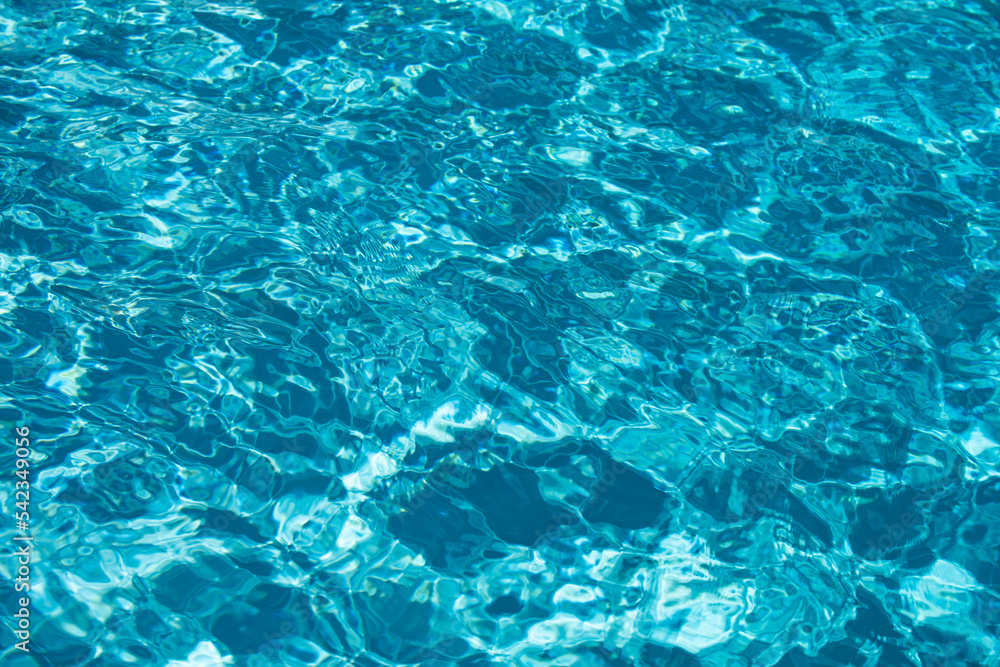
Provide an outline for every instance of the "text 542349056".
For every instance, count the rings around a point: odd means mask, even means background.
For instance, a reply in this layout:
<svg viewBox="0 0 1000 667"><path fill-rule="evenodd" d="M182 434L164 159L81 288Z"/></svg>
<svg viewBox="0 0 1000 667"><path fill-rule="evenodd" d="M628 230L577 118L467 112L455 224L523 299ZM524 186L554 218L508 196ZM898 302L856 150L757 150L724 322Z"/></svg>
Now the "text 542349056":
<svg viewBox="0 0 1000 667"><path fill-rule="evenodd" d="M16 572L15 583L15 592L25 594L17 598L14 614L14 630L18 640L15 648L29 652L31 623L30 616L30 599L28 595L30 588L31 559L30 506L30 430L27 426L16 428L15 451L16 459L15 468L15 517L17 528L21 533L13 538L15 545L13 556L17 561L14 568Z"/></svg>

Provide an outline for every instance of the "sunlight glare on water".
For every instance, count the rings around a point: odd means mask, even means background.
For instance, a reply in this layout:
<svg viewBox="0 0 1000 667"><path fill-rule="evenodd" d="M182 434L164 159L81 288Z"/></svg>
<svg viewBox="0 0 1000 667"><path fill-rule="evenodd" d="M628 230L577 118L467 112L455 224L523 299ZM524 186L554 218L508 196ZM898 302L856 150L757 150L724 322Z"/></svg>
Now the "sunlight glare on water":
<svg viewBox="0 0 1000 667"><path fill-rule="evenodd" d="M0 408L12 445L0 471L7 520L1 564L4 666L335 666L997 666L1000 616L1000 324L997 232L1000 224L1000 12L992 2L550 0L387 2L34 0L0 7L0 329ZM30 528L15 523L16 460L30 460ZM30 592L19 592L15 535L31 534ZM18 598L30 594L30 652L18 648ZM15 454L14 428L31 428L30 455Z"/></svg>

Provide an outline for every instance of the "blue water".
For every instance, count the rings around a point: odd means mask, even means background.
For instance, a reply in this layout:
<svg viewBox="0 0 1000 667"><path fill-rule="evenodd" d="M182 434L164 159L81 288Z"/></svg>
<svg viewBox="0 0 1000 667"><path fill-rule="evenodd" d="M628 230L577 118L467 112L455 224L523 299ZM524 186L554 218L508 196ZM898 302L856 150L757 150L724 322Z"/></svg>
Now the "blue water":
<svg viewBox="0 0 1000 667"><path fill-rule="evenodd" d="M1000 8L987 0L709 2L509 0L383 2L34 0L0 5L0 323L3 438L0 592L4 665L205 667L232 666L918 666L1000 665L1000 247ZM16 559L14 427L31 428L31 652L15 649Z"/></svg>

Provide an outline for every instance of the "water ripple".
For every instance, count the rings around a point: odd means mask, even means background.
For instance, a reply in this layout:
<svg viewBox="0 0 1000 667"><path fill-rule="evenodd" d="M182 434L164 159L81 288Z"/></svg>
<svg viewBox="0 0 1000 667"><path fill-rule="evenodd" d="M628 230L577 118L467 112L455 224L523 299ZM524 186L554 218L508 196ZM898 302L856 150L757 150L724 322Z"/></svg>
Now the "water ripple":
<svg viewBox="0 0 1000 667"><path fill-rule="evenodd" d="M998 665L1000 509L997 378L1000 16L988 2L903 3L585 2L462 0L441 3L145 2L11 2L0 20L0 335L9 353L0 363L3 418L34 433L32 657L10 648L4 664L297 665ZM0 564L12 600L14 565Z"/></svg>

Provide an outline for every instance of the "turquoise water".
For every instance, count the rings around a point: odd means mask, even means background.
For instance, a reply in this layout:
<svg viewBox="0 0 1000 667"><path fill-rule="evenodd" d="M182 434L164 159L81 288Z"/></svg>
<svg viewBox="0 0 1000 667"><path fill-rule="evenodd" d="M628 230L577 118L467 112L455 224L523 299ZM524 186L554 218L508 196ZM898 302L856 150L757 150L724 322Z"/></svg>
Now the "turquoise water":
<svg viewBox="0 0 1000 667"><path fill-rule="evenodd" d="M31 652L15 649L16 559L5 545L0 565L3 665L308 666L919 666L1000 665L1000 309L1000 10L994 2L717 2L482 0L394 3L39 0L0 7L0 338L0 410L10 446L2 459L3 545L16 544L14 427L31 428Z"/></svg>

